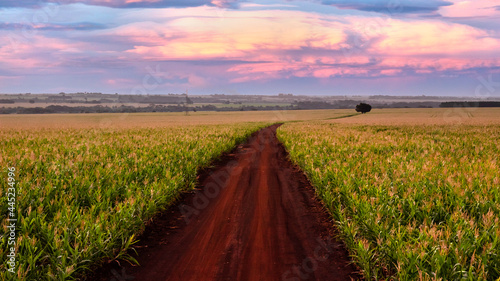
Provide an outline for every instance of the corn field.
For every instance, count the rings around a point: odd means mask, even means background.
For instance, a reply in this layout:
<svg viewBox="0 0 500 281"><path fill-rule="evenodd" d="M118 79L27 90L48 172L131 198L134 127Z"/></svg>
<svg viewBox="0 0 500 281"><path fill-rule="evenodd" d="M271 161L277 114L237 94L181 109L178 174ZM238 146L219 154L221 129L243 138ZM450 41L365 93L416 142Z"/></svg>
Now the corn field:
<svg viewBox="0 0 500 281"><path fill-rule="evenodd" d="M278 129L278 136L285 145L293 161L304 170L337 223L340 234L352 256L362 271L367 280L497 280L500 276L500 146L500 125L470 125L456 126L434 125L406 125L388 126L355 124L349 125L317 121L313 122L287 123Z"/></svg>
<svg viewBox="0 0 500 281"><path fill-rule="evenodd" d="M0 264L0 280L75 280L99 262L121 258L134 261L125 251L136 241L135 237L143 231L145 223L155 214L171 205L182 191L189 190L195 185L197 169L208 165L213 160L247 138L251 133L264 126L264 123L234 123L223 125L211 125L171 126L163 128L75 129L44 129L22 130L8 129L0 131L0 165L2 174L0 193L1 224L3 229L0 241L0 260L8 261L7 216L10 206L6 193L9 188L7 178L8 168L15 167L17 195L15 210L17 220L15 247L17 254L17 265L15 274L8 272L6 263Z"/></svg>

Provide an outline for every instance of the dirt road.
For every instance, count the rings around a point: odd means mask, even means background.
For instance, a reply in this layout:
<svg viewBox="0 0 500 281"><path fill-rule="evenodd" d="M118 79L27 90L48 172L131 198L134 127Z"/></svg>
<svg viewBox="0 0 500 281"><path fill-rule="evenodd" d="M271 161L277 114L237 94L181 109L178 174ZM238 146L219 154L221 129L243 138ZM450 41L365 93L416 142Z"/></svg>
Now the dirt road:
<svg viewBox="0 0 500 281"><path fill-rule="evenodd" d="M253 135L246 144L240 146L223 163L202 175L200 190L184 199L173 213L160 220L159 225L147 231L140 246L138 259L140 267L126 266L106 274L117 280L146 280L155 281L178 280L191 281L208 280L246 280L251 281L274 280L344 280L359 279L341 243L332 238L332 223L317 199L305 176L289 162L284 149L276 138L276 124ZM100 280L111 280L101 275Z"/></svg>

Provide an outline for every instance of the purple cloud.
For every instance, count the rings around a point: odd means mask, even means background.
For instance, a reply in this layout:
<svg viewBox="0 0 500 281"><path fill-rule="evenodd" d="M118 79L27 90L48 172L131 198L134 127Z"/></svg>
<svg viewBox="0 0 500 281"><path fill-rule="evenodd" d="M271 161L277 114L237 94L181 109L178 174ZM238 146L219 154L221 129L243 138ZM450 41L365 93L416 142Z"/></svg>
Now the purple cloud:
<svg viewBox="0 0 500 281"><path fill-rule="evenodd" d="M88 5L102 6L116 8L155 8L178 7L196 7L205 5L232 8L237 8L237 1L229 0L115 0L111 1L99 0L85 0L81 1L75 0L28 0L24 1L12 0L5 0L0 2L0 8L17 7L33 8L38 7L42 4L46 4L50 3L62 5L69 4L80 3Z"/></svg>
<svg viewBox="0 0 500 281"><path fill-rule="evenodd" d="M4 23L0 22L0 30L11 30L28 29L45 30L52 31L85 30L96 30L105 29L108 27L102 24L85 22L74 23L60 24L43 24L31 25L20 23Z"/></svg>
<svg viewBox="0 0 500 281"><path fill-rule="evenodd" d="M440 7L454 4L448 1L436 0L357 0L353 1L341 0L324 0L321 2L325 5L331 5L343 9L352 9L364 11L394 14L431 13L437 11Z"/></svg>

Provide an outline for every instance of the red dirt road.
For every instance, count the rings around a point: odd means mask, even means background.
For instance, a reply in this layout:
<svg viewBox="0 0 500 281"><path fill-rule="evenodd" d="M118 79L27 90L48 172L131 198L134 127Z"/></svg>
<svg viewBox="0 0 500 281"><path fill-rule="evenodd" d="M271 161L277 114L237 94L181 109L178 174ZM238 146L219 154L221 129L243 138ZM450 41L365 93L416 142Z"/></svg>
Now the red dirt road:
<svg viewBox="0 0 500 281"><path fill-rule="evenodd" d="M239 146L229 160L202 176L200 190L187 198L168 219L167 227L155 230L151 238L160 242L144 241L137 258L141 266L127 266L119 270L113 270L111 277L102 276L93 280L140 280L155 281L178 280L188 281L211 280L251 281L274 280L292 281L305 280L359 280L355 267L349 264L350 260L342 244L332 237L333 223L316 198L305 176L291 164L284 149L275 137L278 124L264 129L253 135L246 144ZM147 235L140 240L148 240Z"/></svg>

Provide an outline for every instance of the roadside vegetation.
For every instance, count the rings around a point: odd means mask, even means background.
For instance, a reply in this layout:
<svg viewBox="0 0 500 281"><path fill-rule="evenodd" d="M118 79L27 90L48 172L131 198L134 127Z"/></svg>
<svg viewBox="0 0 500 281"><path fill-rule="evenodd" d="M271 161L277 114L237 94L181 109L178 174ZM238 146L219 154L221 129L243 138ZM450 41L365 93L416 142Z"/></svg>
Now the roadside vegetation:
<svg viewBox="0 0 500 281"><path fill-rule="evenodd" d="M154 128L124 128L36 129L26 130L8 129L0 131L0 165L3 177L0 183L0 221L3 231L0 241L0 260L7 261L10 247L8 243L7 214L14 209L17 220L15 249L17 256L15 274L8 272L8 266L4 261L0 266L0 280L72 280L97 263L121 258L133 262L125 252L144 229L146 223L158 212L166 208L176 200L182 191L190 190L195 184L198 168L207 166L211 161L245 140L253 132L266 125L266 123L234 123L223 125L207 125L173 126ZM8 187L7 175L9 166L15 168L17 194L15 204L9 204L7 193Z"/></svg>
<svg viewBox="0 0 500 281"><path fill-rule="evenodd" d="M317 193L331 213L350 252L368 280L497 280L500 276L500 151L498 144L500 125L460 125L456 126L420 124L396 125L362 125L363 119L352 117L339 120L359 123L350 125L323 121L288 123L278 129L278 137L284 143L293 161L303 169L315 187Z"/></svg>

